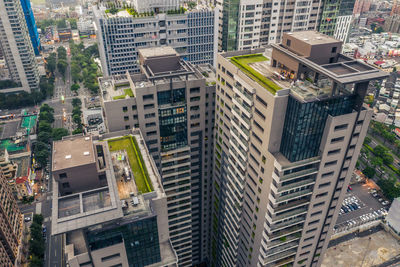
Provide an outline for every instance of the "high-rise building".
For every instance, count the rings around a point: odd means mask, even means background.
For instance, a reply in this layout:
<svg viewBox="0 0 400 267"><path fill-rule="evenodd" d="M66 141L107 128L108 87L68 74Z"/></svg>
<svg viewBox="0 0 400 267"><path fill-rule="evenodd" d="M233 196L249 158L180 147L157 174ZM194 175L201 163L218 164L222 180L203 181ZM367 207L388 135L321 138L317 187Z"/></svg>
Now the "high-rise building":
<svg viewBox="0 0 400 267"><path fill-rule="evenodd" d="M99 49L103 73L106 76L120 74L139 72L138 59L138 49L147 47L170 46L174 48L184 59L194 64L213 64L216 56L217 46L217 28L218 10L208 5L197 5L186 10L178 5L178 1L165 1L165 3L174 2L170 5L158 5L149 0L145 1L136 1L141 5L130 8L122 8L115 11L108 9L104 6L94 7L94 11L97 35L99 44ZM164 1L157 1L164 4Z"/></svg>
<svg viewBox="0 0 400 267"><path fill-rule="evenodd" d="M236 51L219 54L217 60L217 75L215 131L215 166L214 170L211 259L211 266L319 266L330 239L344 197L346 192L373 112L363 101L370 81L385 78L387 74L373 67L340 54L342 42L314 31L284 33L281 44L273 44L272 56L268 57L264 49Z"/></svg>
<svg viewBox="0 0 400 267"><path fill-rule="evenodd" d="M71 136L53 143L52 169L53 175L52 223L51 228L52 235L65 235L65 245L64 249L66 261L70 267L127 266L177 266L177 256L172 247L169 235L167 211L167 197L162 186L159 174L143 140L140 130L131 131L130 130L99 136L95 135L85 136Z"/></svg>
<svg viewBox="0 0 400 267"><path fill-rule="evenodd" d="M30 1L31 0L21 0L21 4L24 14L30 37L35 54L36 55L40 55L40 39L38 31Z"/></svg>
<svg viewBox="0 0 400 267"><path fill-rule="evenodd" d="M168 224L172 244L179 257L179 266L190 266L206 261L209 253L211 196L212 182L212 159L213 144L212 139L214 114L215 75L210 65L194 65L180 58L176 51L170 47L139 49L139 64L141 72L137 74L123 75L100 79L100 87L106 123L110 132L133 128L140 128L152 156L160 172L167 199Z"/></svg>
<svg viewBox="0 0 400 267"><path fill-rule="evenodd" d="M353 11L353 14L357 17L364 13L369 11L371 6L371 0L356 0L355 3Z"/></svg>
<svg viewBox="0 0 400 267"><path fill-rule="evenodd" d="M21 1L4 0L0 0L0 48L5 59L9 74L9 78L16 83L14 88L1 89L0 92L3 93L13 92L22 90L30 92L32 90L38 89L39 85L39 73L37 64L35 59L35 55L29 33L23 10L21 5Z"/></svg>
<svg viewBox="0 0 400 267"><path fill-rule="evenodd" d="M313 30L317 30L323 6L323 0L309 1L291 1L287 0L283 1L277 0L270 1L264 0L216 0L216 5L221 11L219 22L219 34L218 49L221 51L228 51L259 48L266 45L281 42L282 33L296 31Z"/></svg>
<svg viewBox="0 0 400 267"><path fill-rule="evenodd" d="M21 242L23 227L23 218L21 213L16 202L14 195L11 189L5 176L0 172L0 266L11 267L16 266Z"/></svg>
<svg viewBox="0 0 400 267"><path fill-rule="evenodd" d="M332 36L337 39L345 42L348 36L353 18L353 11L355 3L355 0L346 0L332 1L326 0L324 2L323 11L321 17L321 21L319 25L319 32L327 35Z"/></svg>

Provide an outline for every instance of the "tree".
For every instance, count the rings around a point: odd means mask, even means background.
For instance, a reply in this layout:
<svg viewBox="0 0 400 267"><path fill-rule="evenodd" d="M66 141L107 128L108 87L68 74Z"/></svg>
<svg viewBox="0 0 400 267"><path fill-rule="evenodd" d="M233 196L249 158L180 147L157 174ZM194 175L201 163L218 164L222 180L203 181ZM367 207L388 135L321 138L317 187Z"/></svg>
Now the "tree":
<svg viewBox="0 0 400 267"><path fill-rule="evenodd" d="M380 157L381 157L386 153L387 149L387 148L381 145L377 145L374 149L374 154Z"/></svg>
<svg viewBox="0 0 400 267"><path fill-rule="evenodd" d="M43 260L44 259L40 258L34 254L33 254L31 259L29 263L29 267L43 267Z"/></svg>
<svg viewBox="0 0 400 267"><path fill-rule="evenodd" d="M374 176L376 171L375 170L375 169L369 166L367 167L363 170L363 174L367 176L368 178L372 179Z"/></svg>
<svg viewBox="0 0 400 267"><path fill-rule="evenodd" d="M68 65L67 61L63 59L62 59L58 61L57 64L57 69L63 77L65 77L65 73Z"/></svg>
<svg viewBox="0 0 400 267"><path fill-rule="evenodd" d="M70 90L71 88L71 91L77 92L80 88L79 84L75 83L72 85L71 86Z"/></svg>
<svg viewBox="0 0 400 267"><path fill-rule="evenodd" d="M81 116L77 114L76 114L72 116L73 123L74 121L78 126L79 128L81 124Z"/></svg>
<svg viewBox="0 0 400 267"><path fill-rule="evenodd" d="M53 128L52 134L53 140L61 140L63 136L68 136L69 134L68 130L64 128L55 128L54 130Z"/></svg>
<svg viewBox="0 0 400 267"><path fill-rule="evenodd" d="M36 142L34 151L35 153L42 150L47 150L47 148L48 150L47 143L42 142L38 141L40 142Z"/></svg>
<svg viewBox="0 0 400 267"><path fill-rule="evenodd" d="M80 106L82 102L81 103L81 99L77 98L73 98L72 101L72 105L73 107Z"/></svg>
<svg viewBox="0 0 400 267"><path fill-rule="evenodd" d="M371 163L375 168L377 167L381 167L383 164L383 159L380 157L373 157L372 161L371 159Z"/></svg>
<svg viewBox="0 0 400 267"><path fill-rule="evenodd" d="M79 128L75 129L72 133L73 135L82 133L82 131L83 133L82 128Z"/></svg>
<svg viewBox="0 0 400 267"><path fill-rule="evenodd" d="M386 153L381 156L383 161L386 165L389 165L393 163L393 159L394 160L392 155L388 153Z"/></svg>
<svg viewBox="0 0 400 267"><path fill-rule="evenodd" d="M35 157L37 161L42 167L46 165L48 161L49 153L50 152L46 149L47 150L41 150L35 153Z"/></svg>
<svg viewBox="0 0 400 267"><path fill-rule="evenodd" d="M41 225L43 224L44 219L42 214L34 214L33 217L33 222L38 224Z"/></svg>
<svg viewBox="0 0 400 267"><path fill-rule="evenodd" d="M62 59L66 60L67 58L67 53L66 49L62 46L59 46L57 49L57 55L59 60Z"/></svg>
<svg viewBox="0 0 400 267"><path fill-rule="evenodd" d="M50 142L51 134L48 132L40 132L38 135L37 139L39 142L48 143Z"/></svg>
<svg viewBox="0 0 400 267"><path fill-rule="evenodd" d="M48 111L46 112L54 113L54 109L47 104L43 104L40 108L40 112L43 112Z"/></svg>
<svg viewBox="0 0 400 267"><path fill-rule="evenodd" d="M52 128L50 124L50 123L43 121L41 122L39 122L39 129L38 127L39 132L43 132L42 131L51 133L52 132Z"/></svg>
<svg viewBox="0 0 400 267"><path fill-rule="evenodd" d="M364 140L364 144L368 144L367 145L371 143L372 139L370 137L366 136Z"/></svg>
<svg viewBox="0 0 400 267"><path fill-rule="evenodd" d="M40 112L39 117L39 121L45 121L49 123L53 123L54 121L54 115L51 113L47 111L43 111L45 112Z"/></svg>
<svg viewBox="0 0 400 267"><path fill-rule="evenodd" d="M72 30L76 30L77 28L77 20L73 18L69 18L68 20L70 24L70 26Z"/></svg>
<svg viewBox="0 0 400 267"><path fill-rule="evenodd" d="M64 19L60 19L62 20L57 21L57 28L59 29L63 29L67 28L66 20Z"/></svg>
<svg viewBox="0 0 400 267"><path fill-rule="evenodd" d="M51 53L46 59L46 65L47 71L52 72L50 73L54 73L54 72L56 68L56 55L55 53Z"/></svg>
<svg viewBox="0 0 400 267"><path fill-rule="evenodd" d="M393 177L392 177L388 179L379 179L377 183L378 185L381 189L383 193L388 199L392 200L395 198L400 197L400 187L396 186L396 181L397 179Z"/></svg>

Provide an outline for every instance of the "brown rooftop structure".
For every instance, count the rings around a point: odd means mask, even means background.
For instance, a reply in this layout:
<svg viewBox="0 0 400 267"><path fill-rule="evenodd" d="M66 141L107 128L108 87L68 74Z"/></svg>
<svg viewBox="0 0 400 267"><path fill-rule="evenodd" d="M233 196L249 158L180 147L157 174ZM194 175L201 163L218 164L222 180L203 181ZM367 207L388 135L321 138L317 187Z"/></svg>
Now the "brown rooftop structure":
<svg viewBox="0 0 400 267"><path fill-rule="evenodd" d="M53 156L52 154L53 171L56 171L73 167L80 166L96 162L95 159L92 138L90 135L85 137L81 136L75 138L65 139L58 141L53 142Z"/></svg>
<svg viewBox="0 0 400 267"><path fill-rule="evenodd" d="M292 36L292 37L302 41L310 45L315 45L328 44L332 43L335 44L342 43L341 41L334 38L330 36L320 33L316 31L298 31L294 32L287 33L288 36Z"/></svg>

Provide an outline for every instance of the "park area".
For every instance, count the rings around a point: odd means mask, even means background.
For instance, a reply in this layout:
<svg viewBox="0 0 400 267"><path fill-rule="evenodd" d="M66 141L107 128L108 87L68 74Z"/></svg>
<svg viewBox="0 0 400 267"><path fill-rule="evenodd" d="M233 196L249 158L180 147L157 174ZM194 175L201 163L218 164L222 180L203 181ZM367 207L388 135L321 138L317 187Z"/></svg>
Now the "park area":
<svg viewBox="0 0 400 267"><path fill-rule="evenodd" d="M143 193L147 193L153 191L151 183L149 179L148 173L140 152L138 145L135 138L131 136L124 137L108 140L108 145L111 152L121 151L125 150L127 154L129 162L132 172L134 176L135 183L139 192Z"/></svg>

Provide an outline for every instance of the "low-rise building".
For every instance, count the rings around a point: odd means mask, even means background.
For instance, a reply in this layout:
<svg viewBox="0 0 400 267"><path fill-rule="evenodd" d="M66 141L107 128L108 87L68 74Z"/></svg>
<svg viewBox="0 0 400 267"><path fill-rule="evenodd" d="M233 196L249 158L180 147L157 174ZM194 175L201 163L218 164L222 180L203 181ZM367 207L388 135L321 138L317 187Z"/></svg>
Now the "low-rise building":
<svg viewBox="0 0 400 267"><path fill-rule="evenodd" d="M388 212L388 214L386 218L387 223L392 230L399 235L400 235L400 197L394 199Z"/></svg>

